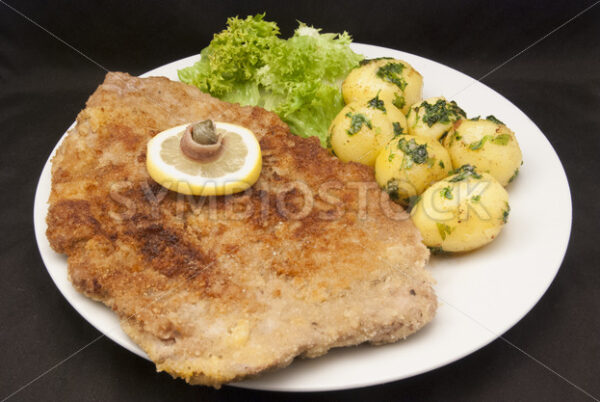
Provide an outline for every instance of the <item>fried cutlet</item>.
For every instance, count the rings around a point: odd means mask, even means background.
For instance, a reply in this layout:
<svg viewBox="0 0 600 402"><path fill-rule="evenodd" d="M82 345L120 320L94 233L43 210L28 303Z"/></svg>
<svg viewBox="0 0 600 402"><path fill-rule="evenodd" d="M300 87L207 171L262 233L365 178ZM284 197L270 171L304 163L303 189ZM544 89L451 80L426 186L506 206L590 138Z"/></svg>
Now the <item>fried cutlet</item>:
<svg viewBox="0 0 600 402"><path fill-rule="evenodd" d="M296 356L317 357L331 348L368 342L376 344L395 342L422 328L433 318L437 305L430 275L423 269L430 255L409 217L374 185L372 168L353 163L343 163L319 146L318 139L296 137L276 115L259 107L243 107L217 100L193 87L163 78L136 78L123 73L110 73L89 100L52 160L52 179L47 236L53 249L68 256L68 275L75 289L109 307L119 316L124 330L163 371L192 383L216 386L290 364ZM150 179L145 167L147 141L163 129L205 119L228 122L248 127L255 133L262 149L263 167L259 181L249 190L229 197L190 197L167 191Z"/></svg>

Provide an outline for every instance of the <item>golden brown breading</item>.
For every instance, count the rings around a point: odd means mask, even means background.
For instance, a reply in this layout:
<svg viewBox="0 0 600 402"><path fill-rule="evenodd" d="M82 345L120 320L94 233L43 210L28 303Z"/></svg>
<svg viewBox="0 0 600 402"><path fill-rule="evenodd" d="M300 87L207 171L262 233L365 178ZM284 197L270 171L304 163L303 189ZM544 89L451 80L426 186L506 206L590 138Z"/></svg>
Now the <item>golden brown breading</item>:
<svg viewBox="0 0 600 402"><path fill-rule="evenodd" d="M294 137L276 115L257 107L244 107L219 101L191 86L159 78L135 78L123 73L109 73L104 83L92 95L53 160L47 236L54 250L68 255L69 276L74 286L87 296L105 303L118 314L125 332L143 348L159 369L190 382L215 386L289 364L297 355L316 357L337 346L393 342L415 332L435 316L436 300L428 273L423 269L429 254L412 222L374 185L371 168L352 163L342 163L319 146L318 139ZM167 191L150 179L145 168L146 141L156 134L170 127L207 118L246 126L257 135L263 154L263 169L259 181L247 192L225 197L187 197Z"/></svg>

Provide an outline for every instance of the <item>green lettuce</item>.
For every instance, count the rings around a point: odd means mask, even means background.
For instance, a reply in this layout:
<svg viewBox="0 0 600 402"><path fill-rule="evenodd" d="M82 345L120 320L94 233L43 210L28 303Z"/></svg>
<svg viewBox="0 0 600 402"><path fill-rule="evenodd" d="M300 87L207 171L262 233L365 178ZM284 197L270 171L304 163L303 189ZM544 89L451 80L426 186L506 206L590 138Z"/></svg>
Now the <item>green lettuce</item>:
<svg viewBox="0 0 600 402"><path fill-rule="evenodd" d="M325 147L328 128L332 120L342 108L341 81L364 58L350 50L351 37L345 32L341 34L322 33L318 30L301 23L292 37L286 40L280 38L278 24L264 20L264 13L242 19L235 17L227 19L227 29L215 35L209 46L201 51L201 60L193 65L178 71L179 80L197 86L201 90L221 99L246 105L256 105L275 112L289 125L292 132L302 136L317 136Z"/></svg>

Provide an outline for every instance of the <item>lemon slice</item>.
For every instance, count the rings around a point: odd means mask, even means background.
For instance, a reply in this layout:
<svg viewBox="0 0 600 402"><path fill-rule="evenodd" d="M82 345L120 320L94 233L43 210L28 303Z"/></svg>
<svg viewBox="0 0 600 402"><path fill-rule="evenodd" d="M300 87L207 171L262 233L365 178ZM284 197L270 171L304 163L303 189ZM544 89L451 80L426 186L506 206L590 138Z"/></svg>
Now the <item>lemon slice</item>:
<svg viewBox="0 0 600 402"><path fill-rule="evenodd" d="M207 163L202 163L189 158L180 150L180 140L188 124L173 127L158 134L148 142L146 165L150 176L161 185L170 190L189 195L225 195L243 191L247 189L257 181L262 167L262 158L259 144L253 132L244 127L227 123L215 122L216 129L223 134L224 148L218 159Z"/></svg>

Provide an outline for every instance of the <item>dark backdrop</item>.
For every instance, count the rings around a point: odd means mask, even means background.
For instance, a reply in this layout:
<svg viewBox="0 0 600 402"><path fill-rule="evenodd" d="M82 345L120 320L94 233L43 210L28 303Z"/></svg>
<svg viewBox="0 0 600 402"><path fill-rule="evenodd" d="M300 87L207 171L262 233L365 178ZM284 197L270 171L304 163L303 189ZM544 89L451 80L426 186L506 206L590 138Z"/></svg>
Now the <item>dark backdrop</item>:
<svg viewBox="0 0 600 402"><path fill-rule="evenodd" d="M267 11L267 18L277 21L286 37L300 20L332 32L349 31L356 41L400 49L441 62L474 77L480 77L591 5L591 1L552 2L448 1L289 2L275 1L262 3L181 1L177 3L129 1L100 2L30 1L5 0L21 12L107 68L138 74L160 65L199 52L224 25L227 17ZM0 399L23 386L99 335L63 298L50 279L39 256L33 234L32 209L35 185L49 152L103 78L104 71L0 2L0 224ZM569 249L559 275L537 306L507 334L506 338L596 397L600 397L599 367L600 347L600 273L598 245L600 191L597 178L600 146L600 4L485 78L484 82L508 98L532 118L554 145L567 171L573 198L574 223ZM164 374L156 374L153 365L103 338L16 394L11 400L123 400L133 398L147 400L191 399L202 400L236 399L291 400L383 399L424 400L587 400L585 394L500 340L457 362L420 376L380 386L342 392L310 394L285 394L249 391L224 386L220 391L187 385Z"/></svg>

